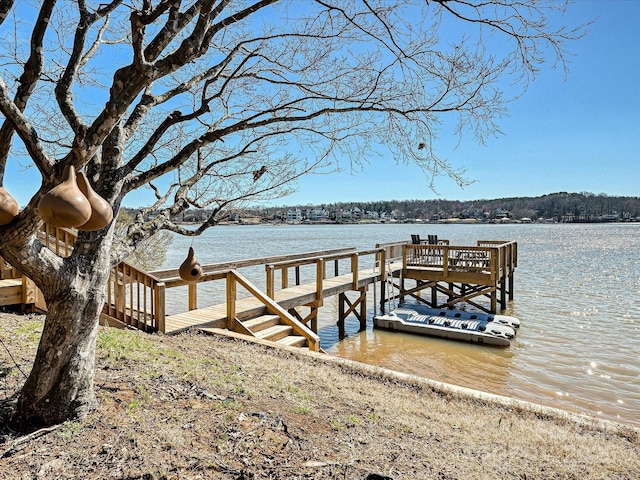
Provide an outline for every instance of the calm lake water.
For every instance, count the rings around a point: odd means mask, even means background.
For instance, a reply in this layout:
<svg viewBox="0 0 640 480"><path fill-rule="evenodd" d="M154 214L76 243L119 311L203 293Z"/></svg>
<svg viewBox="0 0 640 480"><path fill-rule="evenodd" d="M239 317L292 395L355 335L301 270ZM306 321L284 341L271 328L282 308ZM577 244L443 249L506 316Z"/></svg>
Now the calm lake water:
<svg viewBox="0 0 640 480"><path fill-rule="evenodd" d="M373 225L224 226L215 227L196 239L176 237L163 268L177 268L185 258L188 247L192 245L201 264L343 247L372 248L378 243L408 240L411 234L435 234L455 245L475 245L477 240L513 240L518 242L519 253L515 279L515 298L503 313L519 317L522 326L515 341L506 349L488 347L372 329L374 309L372 288L368 294L368 328L360 333L356 319L347 320L347 338L338 340L337 309L334 302L327 301L319 317L321 344L330 354L450 383L578 412L585 412L606 419L640 425L640 224L598 224L438 225ZM199 306L214 304L220 294L199 287ZM260 269L248 277L259 285L264 285L264 269ZM168 310L186 310L177 299Z"/></svg>

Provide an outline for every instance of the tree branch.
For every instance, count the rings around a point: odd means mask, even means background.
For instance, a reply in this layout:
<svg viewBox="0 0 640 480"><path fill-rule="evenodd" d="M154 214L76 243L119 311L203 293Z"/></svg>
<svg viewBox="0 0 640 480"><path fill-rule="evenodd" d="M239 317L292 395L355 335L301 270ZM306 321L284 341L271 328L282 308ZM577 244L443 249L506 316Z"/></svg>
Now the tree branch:
<svg viewBox="0 0 640 480"><path fill-rule="evenodd" d="M48 176L52 171L53 163L49 158L42 146L37 132L26 117L18 107L9 97L9 93L3 80L0 76L0 111L11 124L20 137L33 161L44 176Z"/></svg>
<svg viewBox="0 0 640 480"><path fill-rule="evenodd" d="M43 3L32 32L30 47L30 55L24 66L23 72L18 82L18 86L14 99L15 108L21 112L23 112L40 78L44 63L43 58L43 40L49 24L49 19L56 2L55 0L48 0ZM6 163L12 144L12 138L15 131L14 125L9 120L4 121L0 130L0 185L2 182ZM0 10L4 11L6 5L10 9L13 2L2 2L2 7Z"/></svg>

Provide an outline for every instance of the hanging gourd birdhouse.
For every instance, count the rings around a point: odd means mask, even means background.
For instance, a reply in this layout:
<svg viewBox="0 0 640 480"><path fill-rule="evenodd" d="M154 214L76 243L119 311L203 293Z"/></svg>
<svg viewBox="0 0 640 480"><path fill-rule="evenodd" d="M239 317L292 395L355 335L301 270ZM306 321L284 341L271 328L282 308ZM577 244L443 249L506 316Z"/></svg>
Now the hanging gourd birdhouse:
<svg viewBox="0 0 640 480"><path fill-rule="evenodd" d="M89 221L92 211L91 205L88 200L79 188L76 182L75 170L73 166L69 166L65 168L63 175L63 180L60 184L53 188L41 198L38 207L38 211L42 219L48 224L53 226L70 228L82 225Z"/></svg>
<svg viewBox="0 0 640 480"><path fill-rule="evenodd" d="M0 225L4 225L9 223L19 212L19 207L15 199L9 194L5 188L0 186Z"/></svg>
<svg viewBox="0 0 640 480"><path fill-rule="evenodd" d="M79 172L76 177L78 187L90 203L91 207L91 215L89 221L77 227L79 230L90 231L100 230L109 224L113 218L113 211L111 205L103 198L94 191L89 182L86 176L83 172Z"/></svg>
<svg viewBox="0 0 640 480"><path fill-rule="evenodd" d="M196 259L194 251L190 246L188 255L184 262L181 265L179 269L179 274L182 279L188 282L193 282L198 280L203 275L203 271L201 266Z"/></svg>

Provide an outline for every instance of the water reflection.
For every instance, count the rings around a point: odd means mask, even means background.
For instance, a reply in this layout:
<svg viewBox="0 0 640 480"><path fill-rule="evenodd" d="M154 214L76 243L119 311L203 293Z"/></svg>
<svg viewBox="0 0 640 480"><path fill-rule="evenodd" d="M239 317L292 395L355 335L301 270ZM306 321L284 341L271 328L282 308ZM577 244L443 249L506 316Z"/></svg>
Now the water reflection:
<svg viewBox="0 0 640 480"><path fill-rule="evenodd" d="M325 325L320 328L321 345L330 354L406 373L430 378L436 380L499 393L504 391L507 385L513 352L509 349L481 346L442 339L374 329L372 324L373 308L368 311L368 323L365 331L359 331L359 321L347 319L345 327L347 335L344 339L339 340L337 325Z"/></svg>

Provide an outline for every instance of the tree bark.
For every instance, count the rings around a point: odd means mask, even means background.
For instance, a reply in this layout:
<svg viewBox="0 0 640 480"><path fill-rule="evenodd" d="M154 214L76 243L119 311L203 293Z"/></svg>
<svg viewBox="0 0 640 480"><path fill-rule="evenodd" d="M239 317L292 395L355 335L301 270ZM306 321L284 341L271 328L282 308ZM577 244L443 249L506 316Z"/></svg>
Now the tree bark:
<svg viewBox="0 0 640 480"><path fill-rule="evenodd" d="M98 315L90 310L96 310L90 306L79 309L78 301L66 299L48 304L48 311L40 344L33 368L22 390L17 407L15 418L22 430L31 426L49 425L63 422L68 419L85 417L96 405L93 383L94 353L98 329Z"/></svg>
<svg viewBox="0 0 640 480"><path fill-rule="evenodd" d="M89 247L85 241L83 246L76 244L75 259L68 258L67 267L76 266L75 270L71 268L55 283L61 287L53 294L46 291L47 312L43 331L33 367L20 394L13 420L15 427L22 431L32 428L60 423L70 419L82 419L98 406L93 386L95 354L100 315L105 301L105 288L110 269L106 260L108 248L98 242ZM96 254L94 263L87 255L76 255L86 246Z"/></svg>

